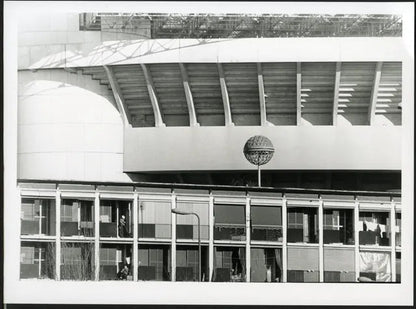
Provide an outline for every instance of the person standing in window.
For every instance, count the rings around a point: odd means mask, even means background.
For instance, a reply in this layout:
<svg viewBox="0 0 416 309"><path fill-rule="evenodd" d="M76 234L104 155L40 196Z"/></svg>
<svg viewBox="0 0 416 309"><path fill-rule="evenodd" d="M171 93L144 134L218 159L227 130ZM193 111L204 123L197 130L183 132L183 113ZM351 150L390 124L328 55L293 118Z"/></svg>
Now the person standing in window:
<svg viewBox="0 0 416 309"><path fill-rule="evenodd" d="M124 215L122 215L120 220L119 223L119 237L129 237L129 233L127 229L127 224L126 219Z"/></svg>

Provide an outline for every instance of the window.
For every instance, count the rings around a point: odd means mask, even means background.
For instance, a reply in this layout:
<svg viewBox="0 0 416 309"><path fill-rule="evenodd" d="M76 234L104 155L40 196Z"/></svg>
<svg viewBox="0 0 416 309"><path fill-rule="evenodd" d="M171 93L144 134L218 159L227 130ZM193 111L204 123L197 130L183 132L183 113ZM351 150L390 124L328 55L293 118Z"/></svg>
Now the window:
<svg viewBox="0 0 416 309"><path fill-rule="evenodd" d="M140 238L154 238L169 239L171 236L171 205L169 202L157 201L141 201L139 208L139 227L138 232Z"/></svg>
<svg viewBox="0 0 416 309"><path fill-rule="evenodd" d="M390 253L384 252L374 252L360 251L360 277L365 277L370 279L376 282L391 282L391 268Z"/></svg>
<svg viewBox="0 0 416 309"><path fill-rule="evenodd" d="M355 255L354 248L324 248L324 282L356 282L355 267Z"/></svg>
<svg viewBox="0 0 416 309"><path fill-rule="evenodd" d="M110 200L100 200L100 237L113 237L128 238L132 237L132 208L131 202L126 201Z"/></svg>
<svg viewBox="0 0 416 309"><path fill-rule="evenodd" d="M401 221L401 213L396 213L396 223L395 225L396 229L395 233L395 238L396 246L400 247L401 245L401 228L402 230Z"/></svg>
<svg viewBox="0 0 416 309"><path fill-rule="evenodd" d="M214 208L215 223L214 228L214 240L232 240L241 241L246 239L245 234L245 205L234 205L230 204L228 205L215 205Z"/></svg>
<svg viewBox="0 0 416 309"><path fill-rule="evenodd" d="M21 205L21 235L30 235L39 234L52 236L55 235L55 229L56 231L55 222L56 222L55 215L55 200L41 199L23 198Z"/></svg>
<svg viewBox="0 0 416 309"><path fill-rule="evenodd" d="M141 280L164 281L170 281L171 275L171 261L170 246L162 245L139 245L138 254L138 279Z"/></svg>
<svg viewBox="0 0 416 309"><path fill-rule="evenodd" d="M361 211L359 217L359 241L360 245L371 245L390 246L390 222L389 213L383 212L367 212Z"/></svg>
<svg viewBox="0 0 416 309"><path fill-rule="evenodd" d="M288 227L287 232L288 242L292 242L317 243L319 239L318 238L318 231L317 208L293 207L289 207L287 211L288 213Z"/></svg>
<svg viewBox="0 0 416 309"><path fill-rule="evenodd" d="M100 280L132 280L132 270L133 272L132 263L132 245L122 245L102 244L100 248Z"/></svg>
<svg viewBox="0 0 416 309"><path fill-rule="evenodd" d="M43 243L21 242L20 269L20 279L33 278L39 278L37 279L48 278L53 279L55 276L55 243Z"/></svg>
<svg viewBox="0 0 416 309"><path fill-rule="evenodd" d="M246 272L246 268L245 247L216 247L214 255L214 266L213 277L212 281L217 282L245 282Z"/></svg>
<svg viewBox="0 0 416 309"><path fill-rule="evenodd" d="M251 282L281 282L282 278L282 266L281 249L267 248L251 248Z"/></svg>
<svg viewBox="0 0 416 309"><path fill-rule="evenodd" d="M73 236L77 235L81 236L92 237L94 236L94 212L93 201L87 200L83 200L63 199L61 205L61 236Z"/></svg>
<svg viewBox="0 0 416 309"><path fill-rule="evenodd" d="M61 245L61 280L94 280L94 245L90 243L70 243L63 242Z"/></svg>
<svg viewBox="0 0 416 309"><path fill-rule="evenodd" d="M251 206L251 240L276 241L283 241L281 207L269 206Z"/></svg>
<svg viewBox="0 0 416 309"><path fill-rule="evenodd" d="M198 255L198 246L178 246L176 253L176 281L198 281L199 264ZM201 246L201 281L208 281L208 248L205 246Z"/></svg>
<svg viewBox="0 0 416 309"><path fill-rule="evenodd" d="M319 248L292 247L288 247L288 265L287 282L319 282Z"/></svg>
<svg viewBox="0 0 416 309"><path fill-rule="evenodd" d="M396 282L401 282L401 252L396 252L396 257L395 261L396 265Z"/></svg>
<svg viewBox="0 0 416 309"><path fill-rule="evenodd" d="M200 235L201 239L208 239L209 233L208 204L199 202L177 202L177 208L183 211L196 213L200 218ZM176 235L177 239L191 239L198 240L198 230L197 219L195 215L176 215Z"/></svg>
<svg viewBox="0 0 416 309"><path fill-rule="evenodd" d="M354 217L354 211L351 209L346 210L340 209L324 209L323 216L323 242L326 244L336 243L345 244L354 244L354 230L353 225Z"/></svg>

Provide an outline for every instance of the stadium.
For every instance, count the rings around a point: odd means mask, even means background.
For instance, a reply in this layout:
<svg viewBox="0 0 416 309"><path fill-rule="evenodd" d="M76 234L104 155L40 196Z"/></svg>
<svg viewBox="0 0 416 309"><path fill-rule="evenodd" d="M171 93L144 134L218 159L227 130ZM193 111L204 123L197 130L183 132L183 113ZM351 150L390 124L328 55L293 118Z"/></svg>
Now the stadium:
<svg viewBox="0 0 416 309"><path fill-rule="evenodd" d="M402 138L402 20L397 15L163 14L79 13L34 17L18 25L18 113L17 187L20 201L20 280L135 281L179 281L284 283L293 282L401 282ZM264 136L273 144L274 153L269 162L261 167L261 186L258 182L256 166L248 162L243 152L244 144L253 136Z"/></svg>

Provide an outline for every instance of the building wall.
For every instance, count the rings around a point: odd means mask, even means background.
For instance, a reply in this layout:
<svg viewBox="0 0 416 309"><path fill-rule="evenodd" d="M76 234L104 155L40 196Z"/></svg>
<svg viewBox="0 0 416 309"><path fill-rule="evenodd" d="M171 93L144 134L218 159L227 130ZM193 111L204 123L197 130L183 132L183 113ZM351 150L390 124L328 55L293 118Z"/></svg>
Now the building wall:
<svg viewBox="0 0 416 309"><path fill-rule="evenodd" d="M123 151L123 124L110 90L88 76L76 73L53 69L51 70L40 70L36 72L26 71L19 71L18 128L18 178L37 179L58 179L96 181L125 181L129 178L122 173Z"/></svg>

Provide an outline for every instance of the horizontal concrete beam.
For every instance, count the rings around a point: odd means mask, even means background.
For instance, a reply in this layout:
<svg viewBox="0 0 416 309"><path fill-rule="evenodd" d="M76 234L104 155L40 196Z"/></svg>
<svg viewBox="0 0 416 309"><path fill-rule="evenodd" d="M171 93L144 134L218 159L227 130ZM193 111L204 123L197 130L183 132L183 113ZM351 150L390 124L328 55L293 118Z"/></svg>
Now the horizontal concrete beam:
<svg viewBox="0 0 416 309"><path fill-rule="evenodd" d="M272 141L276 150L274 155L270 162L263 167L264 170L295 169L302 170L397 170L401 169L401 127L352 126L348 127L318 126L314 127L291 126L275 128L271 127L245 127L207 127L191 128L187 127L155 128L126 128L124 144L124 172L174 171L197 171L246 170L255 170L256 167L247 162L243 154L243 147L248 138L254 135L264 135Z"/></svg>
<svg viewBox="0 0 416 309"><path fill-rule="evenodd" d="M402 38L247 38L245 39L173 39L141 40L123 41L122 45L117 41L98 44L93 43L75 44L54 44L44 45L44 48L28 46L24 47L26 51L19 60L19 69L30 69L76 67L148 63L178 63L203 62L207 63L230 62L285 62L330 61L399 61L408 56ZM36 48L33 52L29 50Z"/></svg>

